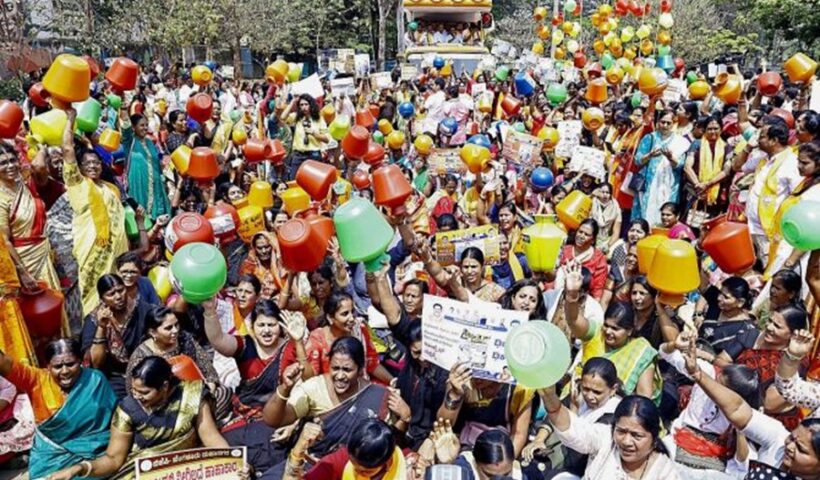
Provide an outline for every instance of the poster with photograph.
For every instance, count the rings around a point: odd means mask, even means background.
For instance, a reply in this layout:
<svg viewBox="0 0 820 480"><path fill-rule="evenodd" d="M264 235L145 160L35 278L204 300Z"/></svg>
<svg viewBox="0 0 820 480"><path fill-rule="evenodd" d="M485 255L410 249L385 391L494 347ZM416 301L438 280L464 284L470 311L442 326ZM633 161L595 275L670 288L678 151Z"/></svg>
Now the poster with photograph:
<svg viewBox="0 0 820 480"><path fill-rule="evenodd" d="M484 255L486 265L497 265L500 261L500 239L497 226L493 225L482 226L446 232L440 232L436 234L436 258L442 266L453 265L457 263L463 251L469 247L475 247L481 250Z"/></svg>
<svg viewBox="0 0 820 480"><path fill-rule="evenodd" d="M558 123L557 128L560 140L555 149L555 155L566 159L570 159L574 150L580 143L583 126L581 120L571 120L569 121L562 121Z"/></svg>
<svg viewBox="0 0 820 480"><path fill-rule="evenodd" d="M468 303L426 294L423 300L422 325L422 359L432 363L448 371L457 363L465 363L469 365L475 378L514 384L514 380L508 369L504 349L507 333L516 326L529 320L527 312L500 309L498 304L478 301Z"/></svg>
<svg viewBox="0 0 820 480"><path fill-rule="evenodd" d="M511 130L506 138L502 152L503 158L512 163L525 168L530 167L539 162L540 158L540 153L543 146L543 140L531 135L513 130Z"/></svg>
<svg viewBox="0 0 820 480"><path fill-rule="evenodd" d="M209 480L235 480L246 463L246 447L233 447L229 448L204 448L185 450L139 458L135 463L135 472L136 480L196 479Z"/></svg>
<svg viewBox="0 0 820 480"><path fill-rule="evenodd" d="M370 82L372 90L381 90L385 89L392 88L393 84L391 74L390 72L378 72L370 75Z"/></svg>

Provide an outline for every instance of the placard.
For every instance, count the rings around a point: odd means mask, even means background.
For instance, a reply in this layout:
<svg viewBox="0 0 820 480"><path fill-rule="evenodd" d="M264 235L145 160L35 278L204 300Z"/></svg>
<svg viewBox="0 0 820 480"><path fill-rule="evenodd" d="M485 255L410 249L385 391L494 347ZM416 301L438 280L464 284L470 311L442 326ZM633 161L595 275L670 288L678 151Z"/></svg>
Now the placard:
<svg viewBox="0 0 820 480"><path fill-rule="evenodd" d="M559 142L555 149L555 156L570 159L574 150L580 143L582 131L582 122L579 120L571 120L569 121L562 121L557 124L557 128L559 135Z"/></svg>
<svg viewBox="0 0 820 480"><path fill-rule="evenodd" d="M330 81L331 92L333 97L336 98L345 95L349 97L354 97L356 94L356 90L355 79L352 77L346 77L344 78L336 78Z"/></svg>
<svg viewBox="0 0 820 480"><path fill-rule="evenodd" d="M371 74L369 78L371 86L371 89L378 91L389 88L392 88L393 84L390 72L379 72Z"/></svg>
<svg viewBox="0 0 820 480"><path fill-rule="evenodd" d="M422 323L422 359L432 363L448 371L457 363L465 363L471 368L473 377L503 383L515 383L508 369L504 349L506 338L512 328L528 321L528 312L501 309L498 304L478 301L467 303L441 297L425 294L423 300Z"/></svg>
<svg viewBox="0 0 820 480"><path fill-rule="evenodd" d="M596 148L578 145L574 148L570 162L573 171L585 173L594 177L600 181L604 180L606 175L605 162L605 152Z"/></svg>
<svg viewBox="0 0 820 480"><path fill-rule="evenodd" d="M502 152L502 157L508 161L523 167L529 167L540 161L540 155L543 145L543 140L531 135L513 130L511 130L506 138Z"/></svg>
<svg viewBox="0 0 820 480"><path fill-rule="evenodd" d="M408 64L402 64L400 68L400 75L401 80L413 80L418 77L418 69L416 65Z"/></svg>
<svg viewBox="0 0 820 480"><path fill-rule="evenodd" d="M668 102L678 102L682 99L688 98L688 89L685 81L678 79L669 79L667 86L663 93L663 99Z"/></svg>
<svg viewBox="0 0 820 480"><path fill-rule="evenodd" d="M820 112L820 81L814 81L811 88L810 96L809 109L810 109L816 112Z"/></svg>
<svg viewBox="0 0 820 480"><path fill-rule="evenodd" d="M359 77L366 77L370 72L370 56L367 54L355 54L353 62L353 66L355 74Z"/></svg>
<svg viewBox="0 0 820 480"><path fill-rule="evenodd" d="M233 447L231 448L204 448L185 450L139 458L135 462L135 470L136 480L165 480L186 478L206 480L235 480L246 463L246 447Z"/></svg>
<svg viewBox="0 0 820 480"><path fill-rule="evenodd" d="M460 175L466 172L466 166L460 157L460 149L456 148L433 148L428 158L428 165L431 172L435 174L442 172Z"/></svg>
<svg viewBox="0 0 820 480"><path fill-rule="evenodd" d="M315 99L323 97L325 93L320 80L318 74L314 73L308 77L292 84L291 89L291 94L295 97L304 94L309 95Z"/></svg>
<svg viewBox="0 0 820 480"><path fill-rule="evenodd" d="M487 91L487 87L486 83L480 82L482 83L476 83L471 86L471 93L474 98L476 98Z"/></svg>
<svg viewBox="0 0 820 480"><path fill-rule="evenodd" d="M500 261L500 239L497 227L491 224L459 230L437 233L435 239L437 261L443 266L455 265L459 260L463 251L469 247L475 247L483 252L485 260L485 265L497 265Z"/></svg>

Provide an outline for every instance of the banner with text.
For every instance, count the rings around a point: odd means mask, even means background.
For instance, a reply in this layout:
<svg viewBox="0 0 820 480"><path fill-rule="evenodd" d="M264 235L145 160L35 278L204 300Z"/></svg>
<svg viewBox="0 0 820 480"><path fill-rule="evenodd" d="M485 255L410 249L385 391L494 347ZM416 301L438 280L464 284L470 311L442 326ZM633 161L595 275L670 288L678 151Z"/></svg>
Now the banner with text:
<svg viewBox="0 0 820 480"><path fill-rule="evenodd" d="M485 265L497 265L500 261L500 239L497 227L493 225L487 225L445 232L438 232L435 237L436 243L436 258L442 266L447 266L457 264L463 251L469 247L475 247L483 252L485 260Z"/></svg>
<svg viewBox="0 0 820 480"><path fill-rule="evenodd" d="M205 448L185 450L141 458L135 461L136 480L174 480L179 479L220 480L235 480L246 463L246 447L235 447L231 448Z"/></svg>

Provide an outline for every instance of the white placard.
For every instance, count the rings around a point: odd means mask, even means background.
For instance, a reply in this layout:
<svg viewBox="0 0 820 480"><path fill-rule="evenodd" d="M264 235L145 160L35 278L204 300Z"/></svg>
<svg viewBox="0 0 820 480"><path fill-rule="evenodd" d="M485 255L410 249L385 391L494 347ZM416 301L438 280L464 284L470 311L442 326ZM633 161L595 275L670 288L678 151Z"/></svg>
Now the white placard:
<svg viewBox="0 0 820 480"><path fill-rule="evenodd" d="M355 79L352 77L347 77L343 78L339 78L331 80L330 83L332 95L335 99L346 94L349 98L355 96L356 92Z"/></svg>
<svg viewBox="0 0 820 480"><path fill-rule="evenodd" d="M809 108L816 112L820 112L820 81L815 81L812 85L812 87L810 95L810 99Z"/></svg>
<svg viewBox="0 0 820 480"><path fill-rule="evenodd" d="M291 88L291 92L295 97L303 94L307 94L314 98L318 98L323 97L325 93L320 80L318 74L314 73L313 75L292 84Z"/></svg>
<svg viewBox="0 0 820 480"><path fill-rule="evenodd" d="M468 303L431 295L424 295L422 319L422 359L449 371L456 363L467 363L471 369L474 378L510 383L515 382L508 369L504 349L505 341L509 331L516 326L528 321L528 312L502 310L498 304L479 301Z"/></svg>
<svg viewBox="0 0 820 480"><path fill-rule="evenodd" d="M381 90L389 88L392 88L393 84L391 74L390 72L378 72L370 75L371 88L374 90Z"/></svg>
<svg viewBox="0 0 820 480"><path fill-rule="evenodd" d="M418 77L418 69L416 65L408 64L402 64L400 68L400 76L401 80L407 80L411 81Z"/></svg>
<svg viewBox="0 0 820 480"><path fill-rule="evenodd" d="M471 89L471 93L474 98L478 97L482 94L487 91L487 88L486 83L476 83L472 85Z"/></svg>
<svg viewBox="0 0 820 480"><path fill-rule="evenodd" d="M563 121L558 123L557 128L559 135L559 142L555 149L555 155L561 157L570 159L575 148L578 144L579 146L583 127L581 120L572 120L570 121Z"/></svg>
<svg viewBox="0 0 820 480"><path fill-rule="evenodd" d="M688 98L688 89L685 81L678 79L669 79L667 86L663 93L663 99L668 102L678 102L684 99Z"/></svg>
<svg viewBox="0 0 820 480"><path fill-rule="evenodd" d="M605 164L605 152L596 148L578 145L573 150L570 162L573 171L585 173L594 177L600 181L604 180L606 175Z"/></svg>

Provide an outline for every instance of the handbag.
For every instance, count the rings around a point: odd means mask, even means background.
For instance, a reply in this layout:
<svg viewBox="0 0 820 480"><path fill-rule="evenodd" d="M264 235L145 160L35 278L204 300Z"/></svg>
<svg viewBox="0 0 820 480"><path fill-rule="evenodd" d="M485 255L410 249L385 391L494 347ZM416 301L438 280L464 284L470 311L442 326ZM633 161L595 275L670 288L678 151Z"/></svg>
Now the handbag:
<svg viewBox="0 0 820 480"><path fill-rule="evenodd" d="M633 196L640 192L644 192L646 188L646 178L643 172L643 167L637 172L629 172L626 177L624 182L632 193ZM649 151L654 150L654 146L655 138L653 134L650 134L651 144ZM630 193L629 191L624 193Z"/></svg>
<svg viewBox="0 0 820 480"><path fill-rule="evenodd" d="M708 220L708 213L704 210L698 210L698 206L701 202L700 203L700 199L696 199L692 204L688 212L687 211L686 224L691 228L700 229L704 223Z"/></svg>

